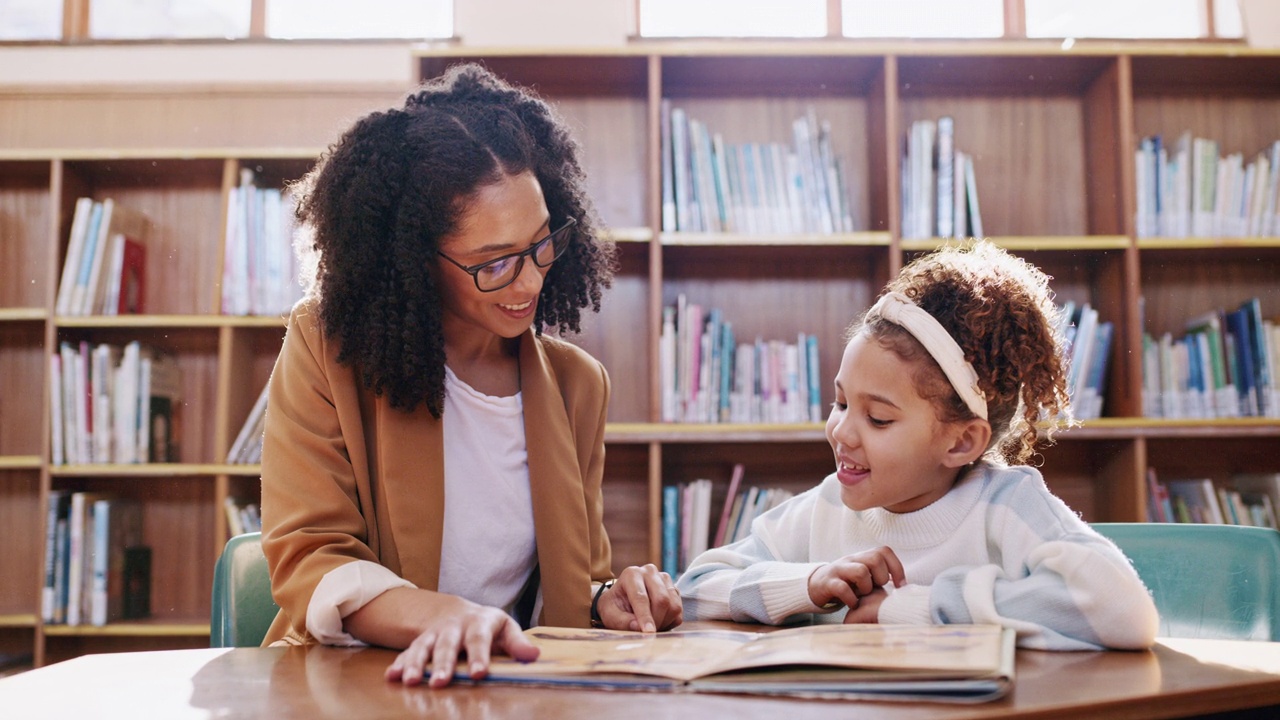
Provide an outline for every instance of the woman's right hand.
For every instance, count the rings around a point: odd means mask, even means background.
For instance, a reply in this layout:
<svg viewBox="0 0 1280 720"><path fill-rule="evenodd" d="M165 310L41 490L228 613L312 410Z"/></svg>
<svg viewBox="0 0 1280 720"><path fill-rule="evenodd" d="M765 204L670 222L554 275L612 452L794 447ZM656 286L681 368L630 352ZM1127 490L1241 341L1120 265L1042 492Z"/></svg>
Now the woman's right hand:
<svg viewBox="0 0 1280 720"><path fill-rule="evenodd" d="M371 643L404 649L386 670L385 679L417 686L426 676L429 687L437 688L448 685L454 675L462 655L466 658L466 674L477 680L487 675L491 654L501 653L523 662L535 660L540 652L522 633L518 623L501 609L479 605L456 596L410 588L398 588L387 591L345 619L345 628L354 636Z"/></svg>

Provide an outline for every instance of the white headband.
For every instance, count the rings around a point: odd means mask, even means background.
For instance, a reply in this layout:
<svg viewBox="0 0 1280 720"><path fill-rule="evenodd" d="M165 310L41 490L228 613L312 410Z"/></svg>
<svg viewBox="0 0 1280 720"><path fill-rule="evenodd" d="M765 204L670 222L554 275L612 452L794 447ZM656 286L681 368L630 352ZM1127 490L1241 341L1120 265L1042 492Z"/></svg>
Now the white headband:
<svg viewBox="0 0 1280 720"><path fill-rule="evenodd" d="M869 311L869 315L877 315L905 329L915 337L935 360L969 409L984 421L988 419L987 406L984 396L979 387L977 373L971 364L965 360L963 351L953 338L937 320L901 293L891 291L882 296Z"/></svg>

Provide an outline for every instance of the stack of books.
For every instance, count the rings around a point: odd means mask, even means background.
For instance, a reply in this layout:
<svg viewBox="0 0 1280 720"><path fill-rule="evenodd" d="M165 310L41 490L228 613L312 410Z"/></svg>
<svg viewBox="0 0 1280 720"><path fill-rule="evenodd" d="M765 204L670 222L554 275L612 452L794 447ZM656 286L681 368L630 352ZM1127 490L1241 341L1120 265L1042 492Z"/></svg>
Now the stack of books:
<svg viewBox="0 0 1280 720"><path fill-rule="evenodd" d="M722 135L666 100L661 103L662 201L662 229L671 232L775 234L828 234L852 232L855 226L845 163L832 149L830 123L818 120L813 110L792 122L792 144L769 142L726 143Z"/></svg>
<svg viewBox="0 0 1280 720"><path fill-rule="evenodd" d="M145 216L117 203L111 197L100 202L88 197L80 197L76 204L54 311L59 315L79 316L96 315L140 314L145 311L145 273L146 255L144 241L150 223Z"/></svg>
<svg viewBox="0 0 1280 720"><path fill-rule="evenodd" d="M673 577L684 571L692 560L709 548L724 546L747 537L754 519L793 496L791 491L781 488L763 488L742 485L745 469L742 464L735 464L716 520L712 514L714 484L708 479L698 479L688 483L665 485L663 489L662 527L663 531L663 570Z"/></svg>
<svg viewBox="0 0 1280 720"><path fill-rule="evenodd" d="M1276 363L1280 348L1280 332L1273 321L1263 318L1259 299L1254 297L1232 310L1216 310L1189 319L1185 325L1185 334L1177 338L1167 332L1157 339L1148 334L1143 335L1143 412L1146 417L1207 419L1241 417L1280 417L1280 383Z"/></svg>
<svg viewBox="0 0 1280 720"><path fill-rule="evenodd" d="M179 427L181 412L181 374L174 358L132 341L122 347L106 343L92 345L87 341L64 341L50 358L52 464L177 462L179 455Z"/></svg>
<svg viewBox="0 0 1280 720"><path fill-rule="evenodd" d="M239 186L230 189L227 198L227 221L222 286L222 312L229 315L286 315L302 294L299 278L300 265L293 250L294 218L294 200L288 191L270 187L260 187L252 170L243 169Z"/></svg>
<svg viewBox="0 0 1280 720"><path fill-rule="evenodd" d="M738 343L732 325L718 308L706 310L699 304L689 302L681 293L676 305L664 308L660 347L660 365L662 377L662 418L664 422L715 423L798 423L821 422L823 418L819 387L824 377L820 374L817 337L799 332L795 343L757 338L754 342Z"/></svg>
<svg viewBox="0 0 1280 720"><path fill-rule="evenodd" d="M46 623L103 625L116 620L146 617L149 613L150 575L150 549L143 545L143 516L141 504L135 499L99 492L75 492L53 489L50 493L45 543L44 580L41 602L42 617Z"/></svg>
<svg viewBox="0 0 1280 720"><path fill-rule="evenodd" d="M913 122L907 136L901 163L902 205L902 237L908 239L983 237L984 233L978 199L975 171L972 156L956 148L954 119L944 115L936 121L927 119Z"/></svg>
<svg viewBox="0 0 1280 720"><path fill-rule="evenodd" d="M1195 137L1188 131L1180 136L1170 149L1158 134L1142 138L1135 155L1137 209L1136 228L1139 237L1265 237L1280 234L1280 139L1261 151L1246 166L1242 152L1221 155L1221 143L1211 139Z"/></svg>

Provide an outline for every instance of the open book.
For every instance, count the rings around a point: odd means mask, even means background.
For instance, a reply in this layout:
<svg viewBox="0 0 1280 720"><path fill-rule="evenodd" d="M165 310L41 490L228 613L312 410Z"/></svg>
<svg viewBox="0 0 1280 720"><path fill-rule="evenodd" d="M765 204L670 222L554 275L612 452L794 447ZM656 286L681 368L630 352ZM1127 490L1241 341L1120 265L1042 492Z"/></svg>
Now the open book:
<svg viewBox="0 0 1280 720"><path fill-rule="evenodd" d="M654 634L535 626L524 633L542 651L537 661L525 664L508 658L494 658L486 682L621 689L741 693L846 699L923 700L950 702L982 702L1002 697L1013 684L1015 632L995 625L809 625L763 633L716 629L677 631Z"/></svg>

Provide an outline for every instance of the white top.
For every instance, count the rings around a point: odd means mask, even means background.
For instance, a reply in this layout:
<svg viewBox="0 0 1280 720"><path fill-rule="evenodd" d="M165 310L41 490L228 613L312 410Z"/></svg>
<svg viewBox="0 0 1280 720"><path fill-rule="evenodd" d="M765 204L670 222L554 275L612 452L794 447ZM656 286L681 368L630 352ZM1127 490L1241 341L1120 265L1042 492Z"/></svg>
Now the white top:
<svg viewBox="0 0 1280 720"><path fill-rule="evenodd" d="M980 462L942 498L916 512L897 514L878 507L856 512L843 505L835 476L753 520L749 538L698 555L676 584L683 598L686 620L722 619L779 624L806 613L821 613L808 596L808 578L820 564L883 545L890 547L903 563L907 585L892 590L879 607L878 622L918 624L993 623L1017 629L1019 647L1063 650L1147 648L1153 643L1159 619L1152 598L1125 556L1047 489L1039 472L1028 466L1009 467ZM815 617L816 622L841 622L845 610Z"/></svg>
<svg viewBox="0 0 1280 720"><path fill-rule="evenodd" d="M498 397L485 395L464 384L446 365L443 422L445 493L445 511L438 591L511 612L536 563L536 546L521 395ZM356 561L332 570L321 579L307 607L307 630L320 642L331 645L363 645L342 629L342 620L390 588L415 586L381 565L370 561Z"/></svg>

